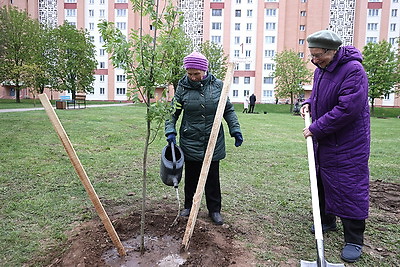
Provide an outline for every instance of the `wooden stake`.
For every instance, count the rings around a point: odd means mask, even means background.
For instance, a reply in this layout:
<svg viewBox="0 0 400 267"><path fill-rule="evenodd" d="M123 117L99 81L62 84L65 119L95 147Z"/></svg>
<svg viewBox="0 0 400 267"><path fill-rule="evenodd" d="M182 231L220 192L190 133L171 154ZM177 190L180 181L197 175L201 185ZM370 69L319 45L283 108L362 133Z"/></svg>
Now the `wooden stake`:
<svg viewBox="0 0 400 267"><path fill-rule="evenodd" d="M223 115L225 108L232 79L233 74L234 64L233 63L229 63L227 71L227 75L224 80L224 84L221 93L220 97L209 140L202 167L200 174L198 183L195 194L193 198L193 202L186 229L182 244L187 252L189 246L189 241L193 233L194 228L200 206L201 201L208 174L218 135L222 120Z"/></svg>
<svg viewBox="0 0 400 267"><path fill-rule="evenodd" d="M70 160L93 204L97 213L101 219L112 241L116 247L118 252L120 256L125 256L126 252L112 224L99 199L78 157L65 131L46 94L40 94L39 98L62 143L70 159Z"/></svg>

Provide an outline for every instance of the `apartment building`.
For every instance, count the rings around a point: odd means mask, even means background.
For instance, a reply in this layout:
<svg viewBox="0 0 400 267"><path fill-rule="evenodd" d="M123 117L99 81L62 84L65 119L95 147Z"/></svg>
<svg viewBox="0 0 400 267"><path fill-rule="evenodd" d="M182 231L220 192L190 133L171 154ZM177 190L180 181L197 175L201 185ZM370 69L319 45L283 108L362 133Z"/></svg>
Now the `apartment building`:
<svg viewBox="0 0 400 267"><path fill-rule="evenodd" d="M231 102L243 102L246 95L255 94L259 103L275 103L274 80L272 75L275 66L273 58L277 53L290 49L296 51L300 57L308 62L308 53L306 37L313 32L324 29L329 29L338 33L343 39L345 45L353 45L361 50L369 42L378 42L385 39L398 48L400 32L400 0L231 0L178 0L178 5L185 15L184 29L196 46L207 40L221 45L231 61L237 63L230 91ZM0 0L0 4L11 4L27 10L34 18L38 18L41 22L56 25L67 21L79 28L84 28L88 30L96 47L96 57L98 64L95 74L94 91L86 97L90 100L126 100L127 83L125 75L121 69L113 68L103 47L103 41L96 26L100 20L113 21L123 33L128 34L130 29L138 28L138 22L131 8L129 0ZM391 94L377 101L376 105L400 107L400 99ZM308 95L311 87L306 85L305 89ZM309 63L310 70L315 68Z"/></svg>

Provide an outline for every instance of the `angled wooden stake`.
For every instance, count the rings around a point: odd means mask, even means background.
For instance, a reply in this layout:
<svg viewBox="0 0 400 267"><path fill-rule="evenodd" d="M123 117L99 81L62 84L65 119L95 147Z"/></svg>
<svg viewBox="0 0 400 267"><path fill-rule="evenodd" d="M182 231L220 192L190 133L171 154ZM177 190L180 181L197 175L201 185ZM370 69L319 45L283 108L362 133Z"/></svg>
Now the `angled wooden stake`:
<svg viewBox="0 0 400 267"><path fill-rule="evenodd" d="M125 256L126 252L112 224L99 199L74 149L65 131L46 94L40 94L39 98L63 145L70 159L70 160L93 204L97 213L101 219L114 245L115 245L120 256Z"/></svg>
<svg viewBox="0 0 400 267"><path fill-rule="evenodd" d="M199 178L199 179L195 194L193 198L193 202L190 213L182 244L187 252L189 245L189 241L193 233L194 228L198 213L207 178L218 135L222 120L223 116L233 75L234 63L229 63L226 76L224 80L224 85L220 97L209 140L203 163Z"/></svg>

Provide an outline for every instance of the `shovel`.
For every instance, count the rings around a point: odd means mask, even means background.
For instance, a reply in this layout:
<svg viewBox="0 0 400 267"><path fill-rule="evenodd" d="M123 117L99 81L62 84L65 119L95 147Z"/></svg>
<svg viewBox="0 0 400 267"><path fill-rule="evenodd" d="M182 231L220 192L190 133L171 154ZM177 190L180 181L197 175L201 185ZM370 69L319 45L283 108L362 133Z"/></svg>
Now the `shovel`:
<svg viewBox="0 0 400 267"><path fill-rule="evenodd" d="M319 202L316 173L315 164L313 145L311 136L306 138L307 143L307 147L309 168L310 180L312 200L313 220L314 220L315 234L317 254L317 261L305 261L301 260L300 265L302 267L316 267L314 266L323 267L330 267L339 266L344 267L344 264L333 264L326 261L324 257L324 248L322 228L320 215ZM310 126L310 115L308 109L305 113L305 126L308 127Z"/></svg>

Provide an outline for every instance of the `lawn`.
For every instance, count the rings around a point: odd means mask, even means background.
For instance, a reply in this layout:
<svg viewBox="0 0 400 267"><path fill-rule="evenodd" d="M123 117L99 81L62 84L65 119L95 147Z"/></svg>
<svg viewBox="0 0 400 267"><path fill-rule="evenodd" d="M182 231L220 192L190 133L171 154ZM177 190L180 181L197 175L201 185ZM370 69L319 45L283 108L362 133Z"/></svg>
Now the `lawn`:
<svg viewBox="0 0 400 267"><path fill-rule="evenodd" d="M256 254L261 266L276 266L283 262L315 259L314 241L308 230L312 220L310 199L306 144L301 134L304 123L300 117L286 113L282 110L273 110L273 106L289 108L285 105L256 105L257 114L242 114L242 106L238 104L236 108L243 132L244 144L236 149L233 139L226 136L228 157L221 162L221 178L223 197L223 213L225 220L233 225L238 222L247 227L238 230L243 232L250 231L258 240L248 240L246 235L236 235ZM69 230L96 216L91 203L73 168L44 110L0 114L0 266L20 266L34 258L43 258L50 249L58 248L61 252ZM141 195L141 168L144 143L144 119L145 109L141 106L132 105L119 107L100 107L75 110L60 110L56 111L96 191L107 210L115 205L139 209L137 202ZM395 118L371 118L372 128L372 143L370 163L371 179L400 184L400 135L400 120ZM400 230L398 224L384 218L389 215L376 207L371 207L371 217L367 220L366 242L367 252L355 266L400 266ZM149 203L165 201L165 195L174 204L174 194L171 187L164 186L159 177L160 152L167 141L162 135L149 147L148 192ZM340 262L339 253L342 243L342 231L326 237L325 249L330 262ZM184 186L180 186L181 196Z"/></svg>

